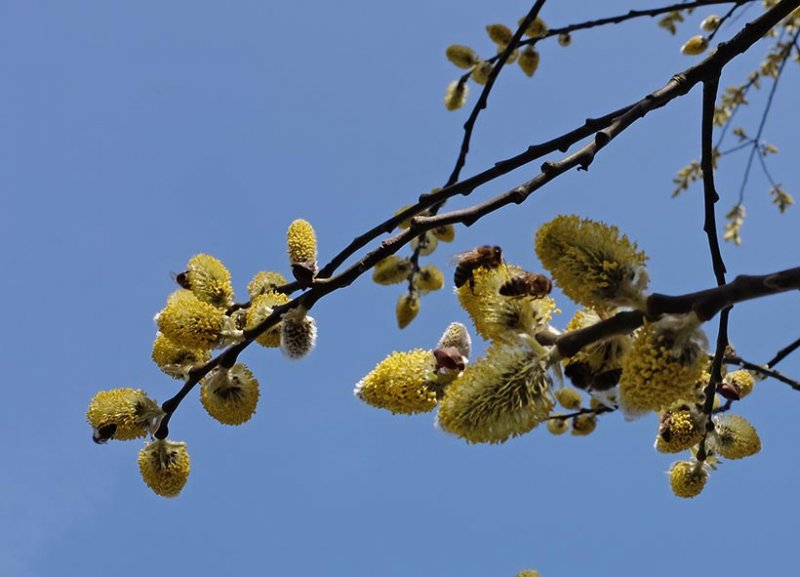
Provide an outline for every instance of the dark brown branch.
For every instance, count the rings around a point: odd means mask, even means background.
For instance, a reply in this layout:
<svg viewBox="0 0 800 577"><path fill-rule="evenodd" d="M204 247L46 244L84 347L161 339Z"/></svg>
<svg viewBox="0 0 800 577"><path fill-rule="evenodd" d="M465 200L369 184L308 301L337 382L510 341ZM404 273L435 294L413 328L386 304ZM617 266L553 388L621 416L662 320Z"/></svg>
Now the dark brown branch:
<svg viewBox="0 0 800 577"><path fill-rule="evenodd" d="M794 351L800 348L800 338L799 338L786 347L780 350L767 364L768 367L773 367Z"/></svg>
<svg viewBox="0 0 800 577"><path fill-rule="evenodd" d="M703 175L704 201L704 230L707 236L713 269L718 287L726 284L725 275L726 269L722 256L718 238L714 206L719 199L714 180L713 151L713 121L719 81L719 74L704 81L702 107L701 132L701 167ZM697 460L704 461L706 457L706 442L708 431L714 427L711 420L717 384L721 382L722 358L728 346L728 320L732 305L727 305L720 314L715 352L710 370L710 378L704 389L705 400L702 411L707 415L707 425L697 451Z"/></svg>
<svg viewBox="0 0 800 577"><path fill-rule="evenodd" d="M606 127L614 120L634 105L629 105L599 117L586 119L582 125L562 135L548 141L528 147L525 151L507 159L496 162L492 167L464 180L436 191L420 195L418 203L402 211L357 237L320 270L317 278L328 278L352 255L382 234L388 234L395 230L398 224L423 212L433 206L438 205L450 198L459 195L468 196L477 188L514 170L555 151L566 152L572 145Z"/></svg>
<svg viewBox="0 0 800 577"><path fill-rule="evenodd" d="M727 284L709 289L678 296L669 296L661 294L654 294L647 298L646 313L639 311L624 311L588 327L558 335L547 333L537 335L537 341L546 346L556 346L561 356L565 358L572 356L589 344L618 335L627 334L641 326L646 318L654 320L665 314L683 314L715 311L709 316L698 316L703 321L707 321L720 311L740 302L794 289L800 289L800 267L760 276L740 275Z"/></svg>
<svg viewBox="0 0 800 577"><path fill-rule="evenodd" d="M739 275L726 285L677 297L654 293L647 298L647 316L657 316L663 314L683 314L694 311L702 322L712 318L722 309L743 301L800 288L800 266L791 269L764 275Z"/></svg>
<svg viewBox="0 0 800 577"><path fill-rule="evenodd" d="M650 112L685 94L697 84L718 77L723 67L734 58L748 49L790 12L800 4L800 0L784 0L747 25L728 42L719 44L717 51L702 62L673 77L665 86L642 99L604 129L597 132L593 141L557 162L547 162L542 165L540 174L527 182L485 202L469 208L429 217L417 217L412 222L419 228L427 229L446 224L459 223L469 226L484 216L506 205L513 203L519 204L525 201L529 195L556 177L573 168L588 169L598 152L633 123Z"/></svg>
<svg viewBox="0 0 800 577"><path fill-rule="evenodd" d="M568 414L552 415L545 420L564 420L586 414L593 414L597 415L616 411L616 408L605 406L594 408L583 408L577 411Z"/></svg>
<svg viewBox="0 0 800 577"><path fill-rule="evenodd" d="M702 118L701 125L701 167L703 175L704 199L704 230L707 236L713 269L718 286L725 284L725 276L726 268L722 256L718 238L714 206L719 199L714 180L713 143L713 120L719 80L719 74L704 81Z"/></svg>

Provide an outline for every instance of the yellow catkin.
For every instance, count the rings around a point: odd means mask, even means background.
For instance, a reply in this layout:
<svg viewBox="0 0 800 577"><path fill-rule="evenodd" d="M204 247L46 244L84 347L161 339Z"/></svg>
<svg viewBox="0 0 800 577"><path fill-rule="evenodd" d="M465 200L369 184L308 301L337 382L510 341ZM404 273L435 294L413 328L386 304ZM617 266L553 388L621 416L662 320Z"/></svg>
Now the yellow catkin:
<svg viewBox="0 0 800 577"><path fill-rule="evenodd" d="M247 310L246 317L246 327L248 330L252 329L272 314L274 307L287 303L291 300L286 294L270 291L263 294L255 296L252 300L251 305ZM260 335L256 340L257 343L265 347L276 348L280 347L280 322L268 329Z"/></svg>
<svg viewBox="0 0 800 577"><path fill-rule="evenodd" d="M518 64L522 70L528 77L532 77L538 68L540 60L540 54L532 47L528 45L521 53L518 60Z"/></svg>
<svg viewBox="0 0 800 577"><path fill-rule="evenodd" d="M224 311L208 303L200 301L190 290L179 290L172 294L168 300L167 306L157 315L156 320L160 331L167 337L178 345L190 348L197 348L208 349L216 347L222 340L226 324Z"/></svg>
<svg viewBox="0 0 800 577"><path fill-rule="evenodd" d="M96 431L106 428L111 427L110 437L117 440L129 440L146 436L163 412L155 401L151 399L141 390L129 388L119 388L99 392L92 398L86 415L89 422Z"/></svg>
<svg viewBox="0 0 800 577"><path fill-rule="evenodd" d="M704 416L695 414L689 409L676 409L667 411L661 418L661 422L655 445L656 450L663 453L677 453L689 449L701 441L704 431Z"/></svg>
<svg viewBox="0 0 800 577"><path fill-rule="evenodd" d="M207 349L181 346L159 332L153 344L152 358L162 371L174 378L179 379L185 378L187 372L193 367L207 362L211 357L211 351Z"/></svg>
<svg viewBox="0 0 800 577"><path fill-rule="evenodd" d="M258 382L248 368L241 364L236 364L230 369L217 367L203 379L200 391L201 402L209 415L222 424L231 425L239 425L249 421L255 412L260 394Z"/></svg>
<svg viewBox="0 0 800 577"><path fill-rule="evenodd" d="M724 458L733 459L739 459L751 456L759 452L761 448L761 441L754 427L744 418L739 415L726 415L716 416L714 420L715 427L713 437L715 451Z"/></svg>
<svg viewBox="0 0 800 577"><path fill-rule="evenodd" d="M655 410L664 410L683 400L691 400L696 394L696 385L705 367L706 355L700 344L705 338L691 320L675 317L666 317L661 321L654 323L645 322L635 338L629 352L623 362L620 383L620 399L624 408L630 413L640 413Z"/></svg>
<svg viewBox="0 0 800 577"><path fill-rule="evenodd" d="M418 296L414 294L406 294L399 297L396 306L396 320L399 328L402 329L408 326L416 317L420 308L420 302Z"/></svg>
<svg viewBox="0 0 800 577"><path fill-rule="evenodd" d="M513 265L487 269L481 267L472 272L472 283L466 283L456 290L459 302L470 316L478 334L486 340L515 340L517 335L521 333L533 334L547 324L555 308L555 302L549 297L537 299L512 299L504 297L499 293L499 288L513 276L524 273L522 269Z"/></svg>
<svg viewBox="0 0 800 577"><path fill-rule="evenodd" d="M189 288L199 300L206 302L216 307L225 309L233 304L233 292L230 273L220 260L207 254L199 254L194 256L189 260L186 275L186 279Z"/></svg>
<svg viewBox="0 0 800 577"><path fill-rule="evenodd" d="M414 287L423 292L427 292L439 290L444 286L444 276L441 270L434 265L425 265L414 275Z"/></svg>
<svg viewBox="0 0 800 577"><path fill-rule="evenodd" d="M572 421L572 435L577 436L586 436L592 433L596 429L597 423L597 416L593 413L583 413L585 414L576 415Z"/></svg>
<svg viewBox="0 0 800 577"><path fill-rule="evenodd" d="M186 448L186 444L167 440L154 440L146 445L139 453L138 462L141 475L146 484L158 495L166 497L174 497L178 495L186 484L190 471L190 459Z"/></svg>
<svg viewBox="0 0 800 577"><path fill-rule="evenodd" d="M354 394L363 401L375 407L386 409L396 414L412 414L430 411L436 406L439 392L435 358L431 350L416 349L406 352L393 352L356 384Z"/></svg>
<svg viewBox="0 0 800 577"><path fill-rule="evenodd" d="M450 111L457 110L465 105L468 94L468 87L465 82L453 81L448 85L444 101L446 108Z"/></svg>
<svg viewBox="0 0 800 577"><path fill-rule="evenodd" d="M580 408L582 400L581 394L576 389L564 387L555 391L554 395L559 404L564 408L568 410L576 410Z"/></svg>
<svg viewBox="0 0 800 577"><path fill-rule="evenodd" d="M535 239L535 248L537 256L567 297L587 307L597 310L607 310L620 306L642 306L644 297L641 292L646 288L648 277L644 267L647 257L625 235L621 236L617 227L570 215L557 217L539 227Z"/></svg>
<svg viewBox="0 0 800 577"><path fill-rule="evenodd" d="M317 253L317 241L315 231L309 222L303 219L297 219L292 222L289 227L287 233L287 245L290 263L293 265L305 265L312 269L316 269Z"/></svg>
<svg viewBox="0 0 800 577"><path fill-rule="evenodd" d="M458 67L464 69L469 69L479 62L479 57L471 47L455 44L449 46L446 50L446 56L448 60Z"/></svg>
<svg viewBox="0 0 800 577"><path fill-rule="evenodd" d="M250 281L247 286L248 293L251 299L259 295L274 291L279 287L286 285L288 282L284 275L280 273L272 271L260 271Z"/></svg>
<svg viewBox="0 0 800 577"><path fill-rule="evenodd" d="M494 343L485 356L467 367L460 376L449 385L441 402L437 422L442 429L473 443L501 443L512 437L527 433L548 417L554 405L545 361L534 352L524 347Z"/></svg>
<svg viewBox="0 0 800 577"><path fill-rule="evenodd" d="M373 269L372 278L375 283L382 285L391 285L406 281L413 268L411 261L407 258L390 255L377 263Z"/></svg>
<svg viewBox="0 0 800 577"><path fill-rule="evenodd" d="M681 52L685 55L701 55L708 47L708 41L703 35L697 35L690 38L681 48Z"/></svg>
<svg viewBox="0 0 800 577"><path fill-rule="evenodd" d="M694 461L682 461L674 464L670 471L670 484L673 492L676 496L684 498L693 498L700 494L705 486L708 478L708 474L702 464Z"/></svg>

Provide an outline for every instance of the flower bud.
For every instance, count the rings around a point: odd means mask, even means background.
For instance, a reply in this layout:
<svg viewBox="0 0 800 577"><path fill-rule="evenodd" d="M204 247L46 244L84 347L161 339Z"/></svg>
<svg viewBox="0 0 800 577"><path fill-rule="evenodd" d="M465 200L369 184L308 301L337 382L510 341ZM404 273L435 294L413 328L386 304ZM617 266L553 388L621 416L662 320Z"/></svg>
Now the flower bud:
<svg viewBox="0 0 800 577"><path fill-rule="evenodd" d="M479 62L480 59L473 49L467 46L455 44L449 46L446 50L446 55L449 60L458 67L464 69L469 69Z"/></svg>

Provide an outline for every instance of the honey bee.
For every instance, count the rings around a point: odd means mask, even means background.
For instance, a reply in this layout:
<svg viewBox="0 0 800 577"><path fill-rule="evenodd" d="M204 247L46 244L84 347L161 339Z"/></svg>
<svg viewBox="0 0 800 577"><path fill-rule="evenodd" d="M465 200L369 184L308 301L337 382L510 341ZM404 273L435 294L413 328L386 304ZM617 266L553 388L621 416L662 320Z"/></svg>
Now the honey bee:
<svg viewBox="0 0 800 577"><path fill-rule="evenodd" d="M526 272L507 281L499 288L499 294L504 296L516 298L525 297L541 298L550 293L552 289L552 283L545 275Z"/></svg>
<svg viewBox="0 0 800 577"><path fill-rule="evenodd" d="M470 251L457 255L457 262L453 279L455 287L458 288L469 282L472 289L474 285L473 271L481 267L489 269L499 267L502 263L502 249L498 246L482 245Z"/></svg>

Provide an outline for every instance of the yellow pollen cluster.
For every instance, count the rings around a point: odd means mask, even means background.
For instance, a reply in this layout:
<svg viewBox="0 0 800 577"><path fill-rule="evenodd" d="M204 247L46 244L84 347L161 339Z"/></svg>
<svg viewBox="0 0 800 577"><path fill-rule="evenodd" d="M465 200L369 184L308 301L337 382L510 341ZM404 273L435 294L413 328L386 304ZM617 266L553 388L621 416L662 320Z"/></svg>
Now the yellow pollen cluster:
<svg viewBox="0 0 800 577"><path fill-rule="evenodd" d="M571 215L557 217L540 227L535 238L535 249L539 259L565 294L574 301L597 310L605 310L619 306L640 306L644 303L642 293L647 283L647 275L644 267L647 257L625 236L620 236L617 227Z"/></svg>
<svg viewBox="0 0 800 577"><path fill-rule="evenodd" d="M154 340L152 354L152 358L162 371L174 378L179 379L184 378L187 372L194 366L202 364L210 360L211 356L210 350L201 348L190 348L179 345L167 337L162 333L159 332Z"/></svg>
<svg viewBox="0 0 800 577"><path fill-rule="evenodd" d="M120 388L97 392L91 401L87 413L87 419L95 430L112 425L116 426L111 437L118 440L129 440L146 436L156 420L164 413L160 407L141 390L129 388Z"/></svg>
<svg viewBox="0 0 800 577"><path fill-rule="evenodd" d="M233 292L230 273L220 260L206 254L198 254L191 258L188 264L187 277L189 288L199 300L220 308L226 308L233 304Z"/></svg>
<svg viewBox="0 0 800 577"><path fill-rule="evenodd" d="M466 368L461 375L449 385L441 402L437 420L438 424L443 430L459 436L472 443L501 443L512 437L527 433L548 417L554 405L544 361L527 348L494 343L485 356Z"/></svg>
<svg viewBox="0 0 800 577"><path fill-rule="evenodd" d="M144 481L156 494L166 497L174 497L178 495L187 482L190 471L190 462L186 444L167 440L154 440L146 445L139 453L138 460L139 469Z"/></svg>
<svg viewBox="0 0 800 577"><path fill-rule="evenodd" d="M290 224L287 234L287 242L290 264L297 264L306 265L312 268L316 268L317 254L317 242L315 232L313 228L309 222L303 219L297 219Z"/></svg>
<svg viewBox="0 0 800 577"><path fill-rule="evenodd" d="M288 283L287 279L281 273L269 271L260 271L250 281L247 286L248 293L251 299L254 299L256 296L272 292L276 289Z"/></svg>
<svg viewBox="0 0 800 577"><path fill-rule="evenodd" d="M714 419L715 428L713 436L715 451L723 457L730 459L739 459L754 455L761 450L761 441L754 427L743 417L736 415L720 415Z"/></svg>
<svg viewBox="0 0 800 577"><path fill-rule="evenodd" d="M201 301L190 290L178 290L169 297L167 305L157 316L157 323L160 331L168 338L178 345L193 348L210 349L218 345L222 338L222 334L225 327L225 314L223 310Z"/></svg>
<svg viewBox="0 0 800 577"><path fill-rule="evenodd" d="M661 453L676 453L686 450L700 442L704 431L702 416L696 416L688 409L668 410L661 420L660 430L656 439L655 448Z"/></svg>
<svg viewBox="0 0 800 577"><path fill-rule="evenodd" d="M382 361L355 386L354 394L362 400L373 406L386 409L396 414L413 414L431 411L436 406L438 389L435 357L430 350L415 349L407 352L394 352Z"/></svg>
<svg viewBox="0 0 800 577"><path fill-rule="evenodd" d="M636 336L629 352L623 361L620 383L620 396L623 407L631 413L639 413L654 410L664 410L684 399L688 400L694 397L696 384L704 369L706 357L696 340L701 340L702 334L695 328L688 325L681 328L673 328L668 325L672 321L652 323L646 322Z"/></svg>
<svg viewBox="0 0 800 577"><path fill-rule="evenodd" d="M461 305L470 316L478 334L486 340L513 340L518 333L533 334L548 322L555 308L555 302L549 296L537 299L503 297L499 292L501 286L511 278L524 273L520 267L509 265L492 268L478 268L472 272L472 283L466 283L456 290L457 296Z"/></svg>
<svg viewBox="0 0 800 577"><path fill-rule="evenodd" d="M240 425L250 420L254 413L260 396L258 381L254 377L251 371L241 364L236 364L230 369L217 367L203 379L200 391L201 402L209 415L221 423L228 425Z"/></svg>
<svg viewBox="0 0 800 577"><path fill-rule="evenodd" d="M708 474L702 464L694 461L682 461L674 464L670 471L670 484L673 492L676 496L684 498L693 498L701 493L708 479Z"/></svg>
<svg viewBox="0 0 800 577"><path fill-rule="evenodd" d="M246 328L249 330L254 328L272 314L274 307L288 303L291 299L285 294L272 291L269 291L260 295L254 296L251 302L251 306L247 309L246 324ZM257 343L265 347L276 348L280 347L280 322L268 329L260 335L256 340Z"/></svg>

